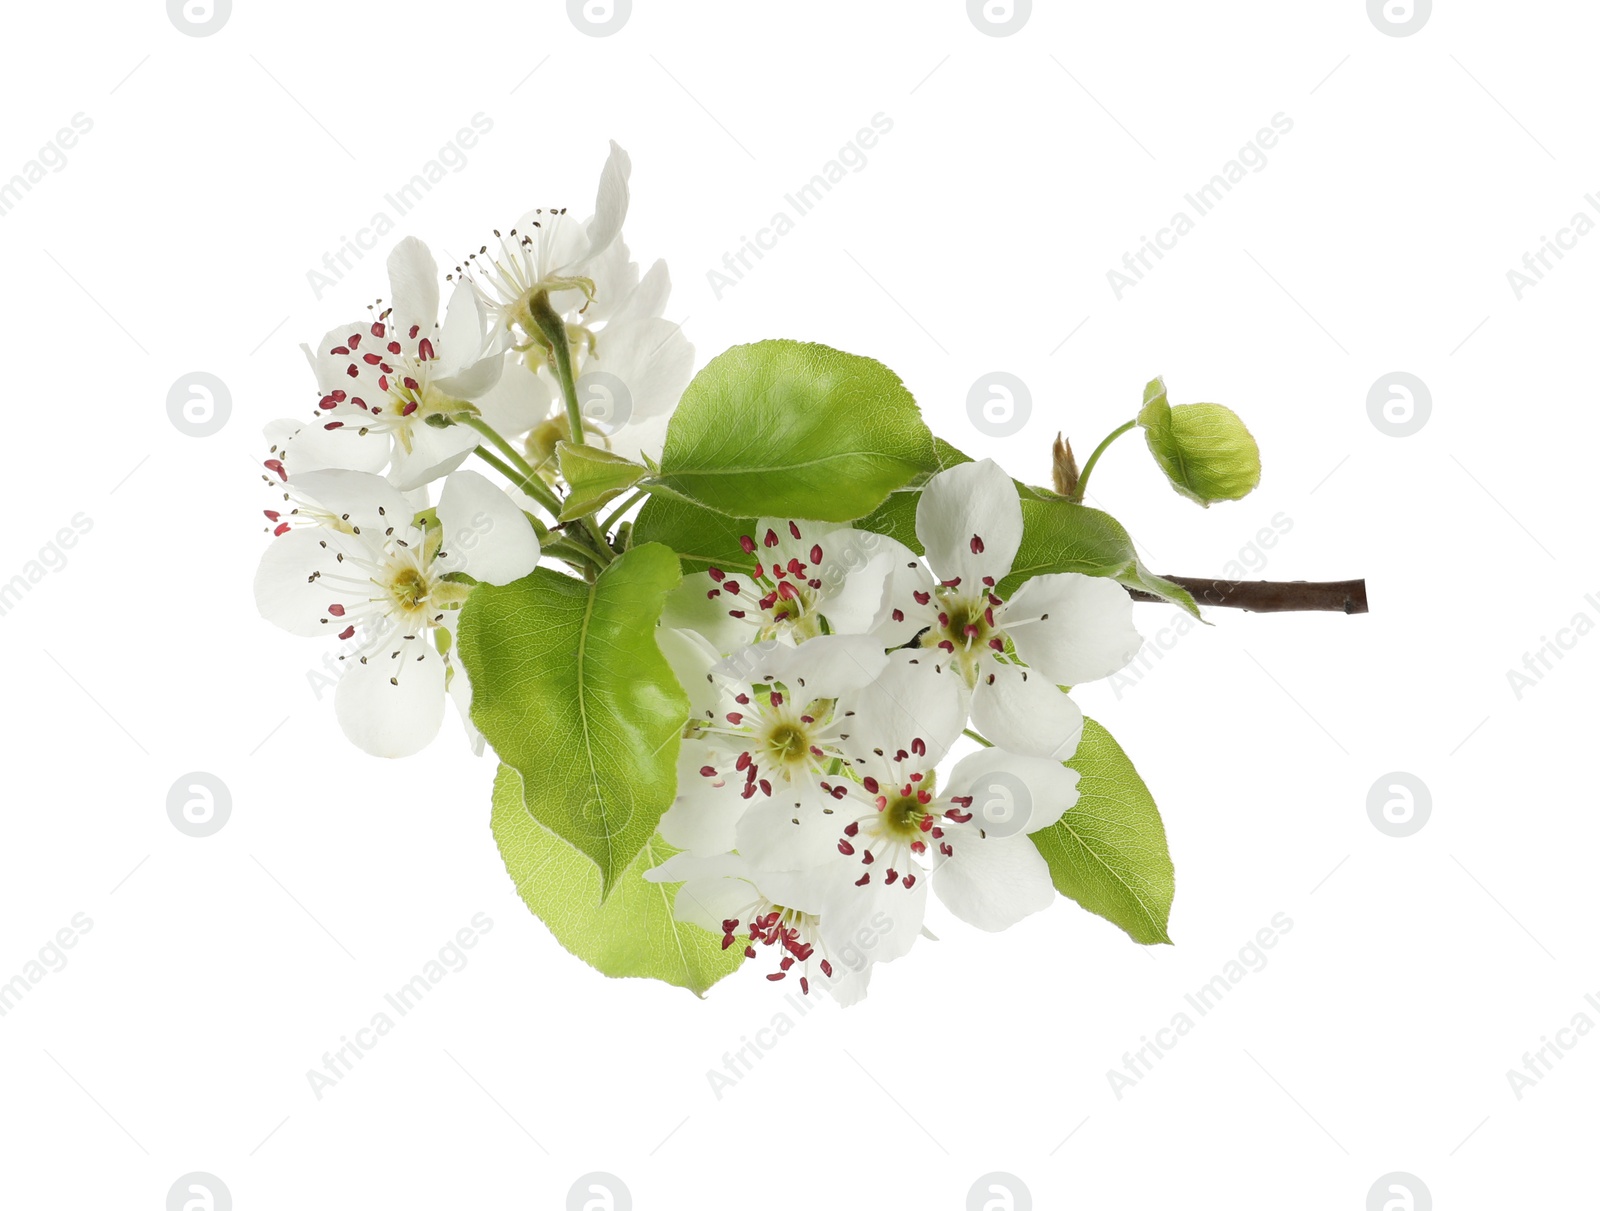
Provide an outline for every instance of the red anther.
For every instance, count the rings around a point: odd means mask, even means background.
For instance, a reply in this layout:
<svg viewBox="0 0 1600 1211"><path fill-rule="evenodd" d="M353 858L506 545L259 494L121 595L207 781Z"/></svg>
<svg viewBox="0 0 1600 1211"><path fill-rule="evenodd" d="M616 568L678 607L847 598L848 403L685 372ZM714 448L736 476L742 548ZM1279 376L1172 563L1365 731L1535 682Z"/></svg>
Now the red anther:
<svg viewBox="0 0 1600 1211"><path fill-rule="evenodd" d="M923 591L914 591L913 596L918 605L928 605L931 599L931 594Z"/></svg>
<svg viewBox="0 0 1600 1211"><path fill-rule="evenodd" d="M414 324L409 328L409 339L416 339L417 336L420 330L420 326Z"/></svg>
<svg viewBox="0 0 1600 1211"><path fill-rule="evenodd" d="M937 646L949 653L954 653L954 646L952 642L948 640L940 642Z"/></svg>
<svg viewBox="0 0 1600 1211"><path fill-rule="evenodd" d="M859 831L859 822L853 821L847 825L843 831L847 837L853 837L857 835Z"/></svg>
<svg viewBox="0 0 1600 1211"><path fill-rule="evenodd" d="M896 622L904 622L904 612L898 608L892 609L892 619Z"/></svg>
<svg viewBox="0 0 1600 1211"><path fill-rule="evenodd" d="M286 522L282 522L273 531L274 536L280 536L291 529L290 525Z"/></svg>
<svg viewBox="0 0 1600 1211"><path fill-rule="evenodd" d="M716 582L721 582L725 579L726 573L719 568L713 566L708 569L708 574L711 579Z"/></svg>
<svg viewBox="0 0 1600 1211"><path fill-rule="evenodd" d="M751 763L751 757L749 752L742 752L739 756L736 763L736 770L743 772Z"/></svg>
<svg viewBox="0 0 1600 1211"><path fill-rule="evenodd" d="M775 531L769 528L764 536L763 541L764 545L769 548L776 546L779 540Z"/></svg>
<svg viewBox="0 0 1600 1211"><path fill-rule="evenodd" d="M328 395L323 397L319 402L319 408L323 410L331 410L337 407L338 401L334 399L332 395Z"/></svg>
<svg viewBox="0 0 1600 1211"><path fill-rule="evenodd" d="M415 378L407 376L403 380L403 384L409 391L416 392L420 390L420 386L418 382Z"/></svg>
<svg viewBox="0 0 1600 1211"><path fill-rule="evenodd" d="M798 579L805 580L805 565L801 563L797 557L791 557L786 566L789 572Z"/></svg>
<svg viewBox="0 0 1600 1211"><path fill-rule="evenodd" d="M424 338L418 346L418 359L424 361L435 360L436 354L430 339ZM400 352L399 346L391 346L391 351L396 353ZM417 329L413 328L412 335L414 336Z"/></svg>
<svg viewBox="0 0 1600 1211"><path fill-rule="evenodd" d="M358 377L360 372L358 367L353 363L347 366L347 376L353 378Z"/></svg>
<svg viewBox="0 0 1600 1211"><path fill-rule="evenodd" d="M734 700L741 705L749 705L751 700L749 695L741 692Z"/></svg>
<svg viewBox="0 0 1600 1211"><path fill-rule="evenodd" d="M841 854L845 856L851 856L856 852L853 846L846 839L841 839L838 843L838 849Z"/></svg>
<svg viewBox="0 0 1600 1211"><path fill-rule="evenodd" d="M772 788L770 782L765 779L761 779L759 783L762 793L770 797L772 793Z"/></svg>
<svg viewBox="0 0 1600 1211"><path fill-rule="evenodd" d="M970 541L969 546L971 553L976 554L980 554L984 552L984 545L982 539L977 535L973 535Z"/></svg>
<svg viewBox="0 0 1600 1211"><path fill-rule="evenodd" d="M728 613L730 617L737 619L743 619L747 616L744 610L730 610Z"/></svg>
<svg viewBox="0 0 1600 1211"><path fill-rule="evenodd" d="M916 880L916 876L912 874L909 874L903 877L902 883L905 888L908 889L912 888Z"/></svg>
<svg viewBox="0 0 1600 1211"><path fill-rule="evenodd" d="M398 341L392 341L387 345L387 349L390 354L399 355L402 351L402 347Z"/></svg>
<svg viewBox="0 0 1600 1211"><path fill-rule="evenodd" d="M825 959L820 962L820 969L825 976L831 978L833 974L831 963Z"/></svg>
<svg viewBox="0 0 1600 1211"><path fill-rule="evenodd" d="M997 637L988 640L988 646L995 651L1004 652L1004 641Z"/></svg>
<svg viewBox="0 0 1600 1211"><path fill-rule="evenodd" d="M722 940L722 949L726 950L736 941L731 933L725 935Z"/></svg>
<svg viewBox="0 0 1600 1211"><path fill-rule="evenodd" d="M953 850L951 846L948 842L941 842L939 848L942 855L946 857L953 857Z"/></svg>
<svg viewBox="0 0 1600 1211"><path fill-rule="evenodd" d="M328 606L328 613L333 616L338 617L343 617L346 612L345 608L342 604L334 603Z"/></svg>
<svg viewBox="0 0 1600 1211"><path fill-rule="evenodd" d="M410 416L417 410L419 406L417 402L413 401L405 405L401 412L401 416Z"/></svg>
<svg viewBox="0 0 1600 1211"><path fill-rule="evenodd" d="M862 787L870 794L877 794L879 789L879 784L875 778L869 775L862 779Z"/></svg>
<svg viewBox="0 0 1600 1211"><path fill-rule="evenodd" d="M926 745L924 741L920 736L913 739L911 746L911 752L918 756L925 756L927 751Z"/></svg>
<svg viewBox="0 0 1600 1211"><path fill-rule="evenodd" d="M351 351L349 347L343 346L337 346L330 350L330 355L343 356L349 356Z"/></svg>
<svg viewBox="0 0 1600 1211"><path fill-rule="evenodd" d="M742 724L742 714L735 712L730 712L725 717L728 722L736 726Z"/></svg>
<svg viewBox="0 0 1600 1211"><path fill-rule="evenodd" d="M863 850L862 861L863 865L870 865L875 861L875 857L870 850Z"/></svg>
<svg viewBox="0 0 1600 1211"><path fill-rule="evenodd" d="M752 959L756 957L756 952L753 946L747 946L744 953L746 957Z"/></svg>
<svg viewBox="0 0 1600 1211"><path fill-rule="evenodd" d="M705 765L700 768L700 774L705 777L714 777L718 774L714 766L709 765Z"/></svg>
<svg viewBox="0 0 1600 1211"><path fill-rule="evenodd" d="M754 554L756 549L756 545L753 539L749 535L740 536L739 543L742 550L747 554Z"/></svg>
<svg viewBox="0 0 1600 1211"><path fill-rule="evenodd" d="M376 366L382 364L382 357L377 354L369 353L362 355L362 359L366 364Z"/></svg>
<svg viewBox="0 0 1600 1211"><path fill-rule="evenodd" d="M323 428L330 431L339 429L343 427L343 421L333 421L324 424Z"/></svg>
<svg viewBox="0 0 1600 1211"><path fill-rule="evenodd" d="M933 817L929 816L924 816L918 821L918 826L922 832L929 832L933 827Z"/></svg>
<svg viewBox="0 0 1600 1211"><path fill-rule="evenodd" d="M771 705L775 708L781 706L784 700L783 694L780 691L774 690L769 693L769 700Z"/></svg>
<svg viewBox="0 0 1600 1211"><path fill-rule="evenodd" d="M864 874L853 884L858 887L864 887L870 882L871 874Z"/></svg>
<svg viewBox="0 0 1600 1211"><path fill-rule="evenodd" d="M803 976L800 979L800 985L803 995L809 995L809 986L807 978Z"/></svg>
<svg viewBox="0 0 1600 1211"><path fill-rule="evenodd" d="M706 596L708 600L713 600L721 596L721 589L714 588L707 591Z"/></svg>
<svg viewBox="0 0 1600 1211"><path fill-rule="evenodd" d="M270 459L265 461L263 465L277 474L282 479L286 480L288 477L282 462L276 459Z"/></svg>
<svg viewBox="0 0 1600 1211"><path fill-rule="evenodd" d="M886 869L886 877L885 881L886 885L891 884L899 880L899 874L892 868Z"/></svg>
<svg viewBox="0 0 1600 1211"><path fill-rule="evenodd" d="M820 564L823 560L823 551L819 544L814 544L809 553L810 562L813 564Z"/></svg>
<svg viewBox="0 0 1600 1211"><path fill-rule="evenodd" d="M380 322L374 322L371 326L371 332L374 337L382 338L385 334L386 330L384 324ZM355 338L351 338L353 343Z"/></svg>
<svg viewBox="0 0 1600 1211"><path fill-rule="evenodd" d="M775 981L782 980L787 975L786 971L780 971L776 972L770 973L765 977L770 981Z"/></svg>
<svg viewBox="0 0 1600 1211"><path fill-rule="evenodd" d="M722 583L722 588L730 594L734 596L738 596L742 590L739 582L729 580Z"/></svg>
<svg viewBox="0 0 1600 1211"><path fill-rule="evenodd" d="M355 632L355 625L350 625L338 634L338 638L342 640L347 640L352 637Z"/></svg>
<svg viewBox="0 0 1600 1211"><path fill-rule="evenodd" d="M797 541L801 539L801 533L796 523L792 520L788 522L788 528L793 538Z"/></svg>

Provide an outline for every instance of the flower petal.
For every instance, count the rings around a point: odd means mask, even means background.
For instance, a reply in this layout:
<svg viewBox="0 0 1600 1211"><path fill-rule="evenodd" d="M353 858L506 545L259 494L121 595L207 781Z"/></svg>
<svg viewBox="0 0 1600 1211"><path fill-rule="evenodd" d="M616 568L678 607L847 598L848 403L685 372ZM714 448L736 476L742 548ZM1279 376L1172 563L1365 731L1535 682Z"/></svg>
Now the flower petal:
<svg viewBox="0 0 1600 1211"><path fill-rule="evenodd" d="M961 759L950 774L946 798L971 797L975 822L991 835L1009 836L1035 832L1052 825L1077 802L1079 773L1057 761L1018 754L997 747L983 749Z"/></svg>
<svg viewBox="0 0 1600 1211"><path fill-rule="evenodd" d="M984 931L997 932L1010 927L1025 917L1050 907L1057 896L1046 862L1026 835L981 837L970 828L953 844L953 854L934 870L932 880L935 894L954 915Z"/></svg>
<svg viewBox="0 0 1600 1211"><path fill-rule="evenodd" d="M627 212L629 200L628 180L631 170L631 158L616 142L610 142L610 153L601 174L593 216L588 225L588 248L583 260L593 258L610 246L619 236Z"/></svg>
<svg viewBox="0 0 1600 1211"><path fill-rule="evenodd" d="M934 476L927 484L918 503L916 529L930 565L937 577L945 582L960 578L964 592L980 592L983 577L992 577L996 584L1009 573L1021 541L1023 528L1021 508L1016 488L1009 476L990 459L954 466Z"/></svg>
<svg viewBox="0 0 1600 1211"><path fill-rule="evenodd" d="M395 316L403 322L416 323L426 333L431 332L438 319L439 298L438 269L434 258L425 243L416 237L407 237L399 242L389 256L387 265L390 282L392 306Z"/></svg>
<svg viewBox="0 0 1600 1211"><path fill-rule="evenodd" d="M527 517L499 487L475 471L459 470L447 476L436 508L445 539L436 567L443 572L460 571L482 582L500 586L527 576L539 564L540 543Z"/></svg>
<svg viewBox="0 0 1600 1211"><path fill-rule="evenodd" d="M339 536L318 526L291 530L273 539L264 553L254 581L255 598L261 616L292 634L310 637L333 635L348 625L331 617L328 607L338 601L338 593L320 582L320 576L337 572L337 555L342 548Z"/></svg>
<svg viewBox="0 0 1600 1211"><path fill-rule="evenodd" d="M900 750L912 751L915 740L922 740L927 756L917 768L932 769L950 750L967 722L967 705L962 682L956 674L944 670L924 652L902 649L891 653L886 669L870 684L842 699L841 706L854 712L843 747L858 764L869 760L879 751L892 754Z"/></svg>
<svg viewBox="0 0 1600 1211"><path fill-rule="evenodd" d="M396 758L412 755L424 748L437 734L446 707L444 660L428 638L419 636L373 653L364 660L350 659L335 694L336 715L345 733L357 746L374 756Z"/></svg>
<svg viewBox="0 0 1600 1211"><path fill-rule="evenodd" d="M977 729L995 745L1022 754L1063 762L1075 754L1082 733L1083 717L1076 703L1045 676L987 660L971 701L971 718Z"/></svg>
<svg viewBox="0 0 1600 1211"><path fill-rule="evenodd" d="M1143 640L1133 625L1133 600L1117 581L1073 573L1040 575L1025 582L1008 601L1002 625L1014 643L1018 656L1057 684L1069 686L1104 678L1126 666L1138 652Z"/></svg>

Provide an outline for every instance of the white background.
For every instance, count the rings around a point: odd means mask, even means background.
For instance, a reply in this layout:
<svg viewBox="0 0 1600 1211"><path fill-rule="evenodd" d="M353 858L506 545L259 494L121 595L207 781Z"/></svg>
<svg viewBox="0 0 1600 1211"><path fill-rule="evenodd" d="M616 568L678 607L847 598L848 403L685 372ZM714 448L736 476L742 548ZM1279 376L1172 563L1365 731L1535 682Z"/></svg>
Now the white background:
<svg viewBox="0 0 1600 1211"><path fill-rule="evenodd" d="M79 912L94 928L0 1022L2 1205L159 1209L179 1174L208 1171L248 1208L561 1207L580 1174L616 1174L639 1207L962 1207L980 1174L1012 1173L1041 1208L1361 1208L1380 1174L1414 1173L1441 1209L1591 1205L1598 1037L1589 1035L1519 1101L1505 1075L1600 993L1592 940L1594 678L1600 638L1585 637L1519 701L1506 674L1580 612L1600 622L1591 483L1597 432L1590 367L1600 235L1585 239L1519 301L1505 275L1600 190L1592 122L1595 13L1582 3L1443 3L1416 35L1387 37L1357 1L1042 5L1008 38L980 33L959 3L761 5L641 1L614 37L586 36L556 1L381 5L241 0L219 33L185 37L156 0L12 8L0 178L10 177L78 112L94 127L1 221L7 381L3 581L83 513L93 528L0 622L7 655L5 840L0 852L0 982L15 975ZM1103 460L1093 488L1165 573L1219 574L1279 512L1293 521L1260 576L1369 579L1370 616L1213 614L1130 688L1084 687L1078 697L1133 754L1163 808L1179 878L1169 947L1147 951L1066 900L997 939L936 921L942 940L879 972L867 1003L845 1012L823 1002L719 1100L705 1074L788 1006L752 972L699 1000L659 984L605 981L558 946L515 897L487 830L492 761L469 758L454 718L424 756L391 764L355 752L308 681L323 652L257 618L249 583L264 543L261 424L315 403L299 347L387 291L381 256L405 233L456 257L536 204L587 209L611 137L634 157L629 244L641 262L667 257L697 358L769 335L816 339L880 358L906 378L937 432L1038 482L1058 428L1084 451L1134 412L1145 379L1165 373L1175 401L1221 400L1241 412L1261 442L1267 473L1251 499L1202 511L1169 491L1132 436ZM479 911L494 928L422 1004L319 1101L305 1077ZM466 162L321 299L306 277L479 112L494 122ZM1294 130L1120 302L1105 276L1280 112ZM706 275L880 112L894 130L734 288L716 298ZM1106 1077L1280 911L1294 928L1229 997L1119 1099ZM1016 437L987 438L966 417L968 386L998 368L1030 385L1033 416ZM226 782L233 816L212 838L185 837L167 819L168 788L195 769ZM218 434L195 439L167 419L168 387L198 369L228 384L232 415ZM1395 840L1368 820L1368 788L1394 770L1431 788L1433 815L1417 835ZM1368 387L1394 369L1426 381L1433 413L1419 433L1397 439L1368 419ZM1173 610L1138 607L1147 636L1171 625Z"/></svg>

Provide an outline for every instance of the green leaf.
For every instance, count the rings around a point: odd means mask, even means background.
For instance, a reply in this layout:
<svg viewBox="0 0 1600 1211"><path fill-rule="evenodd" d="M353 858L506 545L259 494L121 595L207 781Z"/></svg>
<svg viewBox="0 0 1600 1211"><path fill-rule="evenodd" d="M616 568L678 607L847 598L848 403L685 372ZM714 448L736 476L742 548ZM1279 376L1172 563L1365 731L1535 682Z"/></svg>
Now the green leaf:
<svg viewBox="0 0 1600 1211"><path fill-rule="evenodd" d="M659 477L649 484L733 517L769 516L842 522L860 518L876 509L891 492L937 465L932 437L911 395L893 372L879 362L816 344L773 340L733 347L710 362L687 387L668 425Z"/></svg>
<svg viewBox="0 0 1600 1211"><path fill-rule="evenodd" d="M626 492L648 473L644 467L596 445L577 445L562 440L556 447L561 475L568 485L569 491L558 518L562 523L591 515L610 501Z"/></svg>
<svg viewBox="0 0 1600 1211"><path fill-rule="evenodd" d="M537 821L584 852L600 867L603 891L608 892L655 832L659 818L675 797L677 751L688 713L688 700L656 644L655 631L666 593L680 581L679 562L666 546L650 544L633 548L609 565L592 584L543 568L508 586L478 585L462 611L458 643L473 689L472 719L504 762L524 776L527 809Z"/></svg>
<svg viewBox="0 0 1600 1211"><path fill-rule="evenodd" d="M1200 617L1199 608L1185 589L1146 570L1127 531L1113 517L1097 509L1036 490L1024 491L1021 502L1024 522L1023 538L1010 575L997 588L1002 597L1011 595L1023 581L1037 575L1068 572L1112 578L1125 585L1156 594Z"/></svg>
<svg viewBox="0 0 1600 1211"><path fill-rule="evenodd" d="M1176 491L1206 507L1221 500L1237 500L1247 495L1260 483L1261 465L1258 445L1236 413L1223 405L1206 403L1170 406L1163 380L1159 377L1148 383L1138 421L1143 426L1150 451Z"/></svg>
<svg viewBox="0 0 1600 1211"><path fill-rule="evenodd" d="M1064 764L1080 772L1079 800L1055 825L1030 835L1048 865L1056 890L1123 929L1138 944L1172 943L1167 930L1174 889L1174 871L1162 822L1150 792L1120 746L1100 724L1086 717L1082 739L1074 758Z"/></svg>
<svg viewBox="0 0 1600 1211"><path fill-rule="evenodd" d="M660 543L677 552L688 571L701 571L713 565L728 571L753 572L757 557L744 552L738 541L741 536L754 535L758 525L754 518L735 518L674 497L653 494L640 509L632 531L634 544Z"/></svg>
<svg viewBox="0 0 1600 1211"><path fill-rule="evenodd" d="M602 882L591 860L534 820L525 807L522 778L513 767L501 765L494 784L492 830L507 871L525 903L567 950L609 977L650 977L701 994L740 965L744 955L741 947L722 948L720 937L673 917L673 901L678 884L647 883L641 875L677 852L656 837L647 841L602 902Z"/></svg>

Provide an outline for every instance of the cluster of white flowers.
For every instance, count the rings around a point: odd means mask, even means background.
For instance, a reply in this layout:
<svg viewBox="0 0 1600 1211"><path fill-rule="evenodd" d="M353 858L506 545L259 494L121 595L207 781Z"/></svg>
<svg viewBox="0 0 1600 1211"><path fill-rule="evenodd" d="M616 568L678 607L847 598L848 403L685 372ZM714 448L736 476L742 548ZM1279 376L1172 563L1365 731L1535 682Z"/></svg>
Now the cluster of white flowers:
<svg viewBox="0 0 1600 1211"><path fill-rule="evenodd" d="M752 957L777 949L769 979L819 983L845 1004L864 996L873 963L902 957L923 933L929 888L958 919L997 931L1054 902L1051 872L1028 834L1052 827L1078 800L1075 754L1084 722L1066 687L1112 675L1139 647L1129 594L1114 579L1012 568L1024 536L1017 485L991 460L951 466L920 485L915 530L925 557L887 536L843 525L779 518L759 520L736 567L691 572L669 595L655 636L690 702L673 801L658 826L673 855L644 877L677 885L673 911ZM670 283L663 262L641 273L620 237L628 203L629 158L613 143L592 216L580 223L563 209L533 211L442 279L426 246L406 238L388 259L391 298L306 350L318 386L314 419L270 425L271 540L255 581L260 612L295 635L338 637L346 667L334 699L342 730L369 754L409 756L432 741L453 698L480 753L467 672L457 648L458 619L475 586L519 582L547 560L562 559L595 583L608 565L631 554L628 530L563 507L561 468L576 446L599 444L644 476L660 460L667 424L693 373L693 348L663 315ZM462 465L475 454L504 478L500 484Z"/></svg>
<svg viewBox="0 0 1600 1211"><path fill-rule="evenodd" d="M1067 766L1082 733L1082 715L1064 687L1109 676L1127 664L1139 647L1129 595L1113 580L1066 573L1033 576L1002 597L1022 536L1022 511L1015 484L986 459L945 470L926 483L917 510L916 529L926 560L885 535L811 522L764 518L741 545L756 562L747 573L714 568L688 577L669 603L661 645L690 696L693 714L681 748L678 798L660 822L662 838L681 851L646 877L677 883L676 915L723 935L723 946L777 947L774 981L794 972L805 989L817 980L845 1004L864 996L872 964L904 956L922 933L929 887L957 918L994 932L1050 905L1056 895L1046 863L1026 834L1052 826L1076 803L1078 774ZM971 723L987 744L940 772Z"/></svg>
<svg viewBox="0 0 1600 1211"><path fill-rule="evenodd" d="M476 749L483 747L467 716L471 692L455 649L455 621L473 583L505 584L528 575L540 562L542 526L523 510L527 492L540 490L555 443L571 433L549 339L540 333L535 308L545 307L565 330L580 399L594 380L605 375L606 415L585 414L584 431L620 454L658 456L668 416L692 374L693 350L678 327L662 317L670 285L663 261L642 274L622 239L631 162L613 142L591 217L581 222L562 209L537 209L445 278L452 291L440 321L441 275L429 248L414 237L402 241L389 258L390 298L371 307L369 317L334 328L306 353L315 377L318 399L312 420L280 420L267 427L269 481L282 499L265 511L274 535L256 576L256 599L264 617L296 635L339 637L345 669L335 696L336 715L349 738L371 754L394 757L416 753L437 734L448 697L457 701ZM501 486L462 465L480 447L514 482Z"/></svg>

